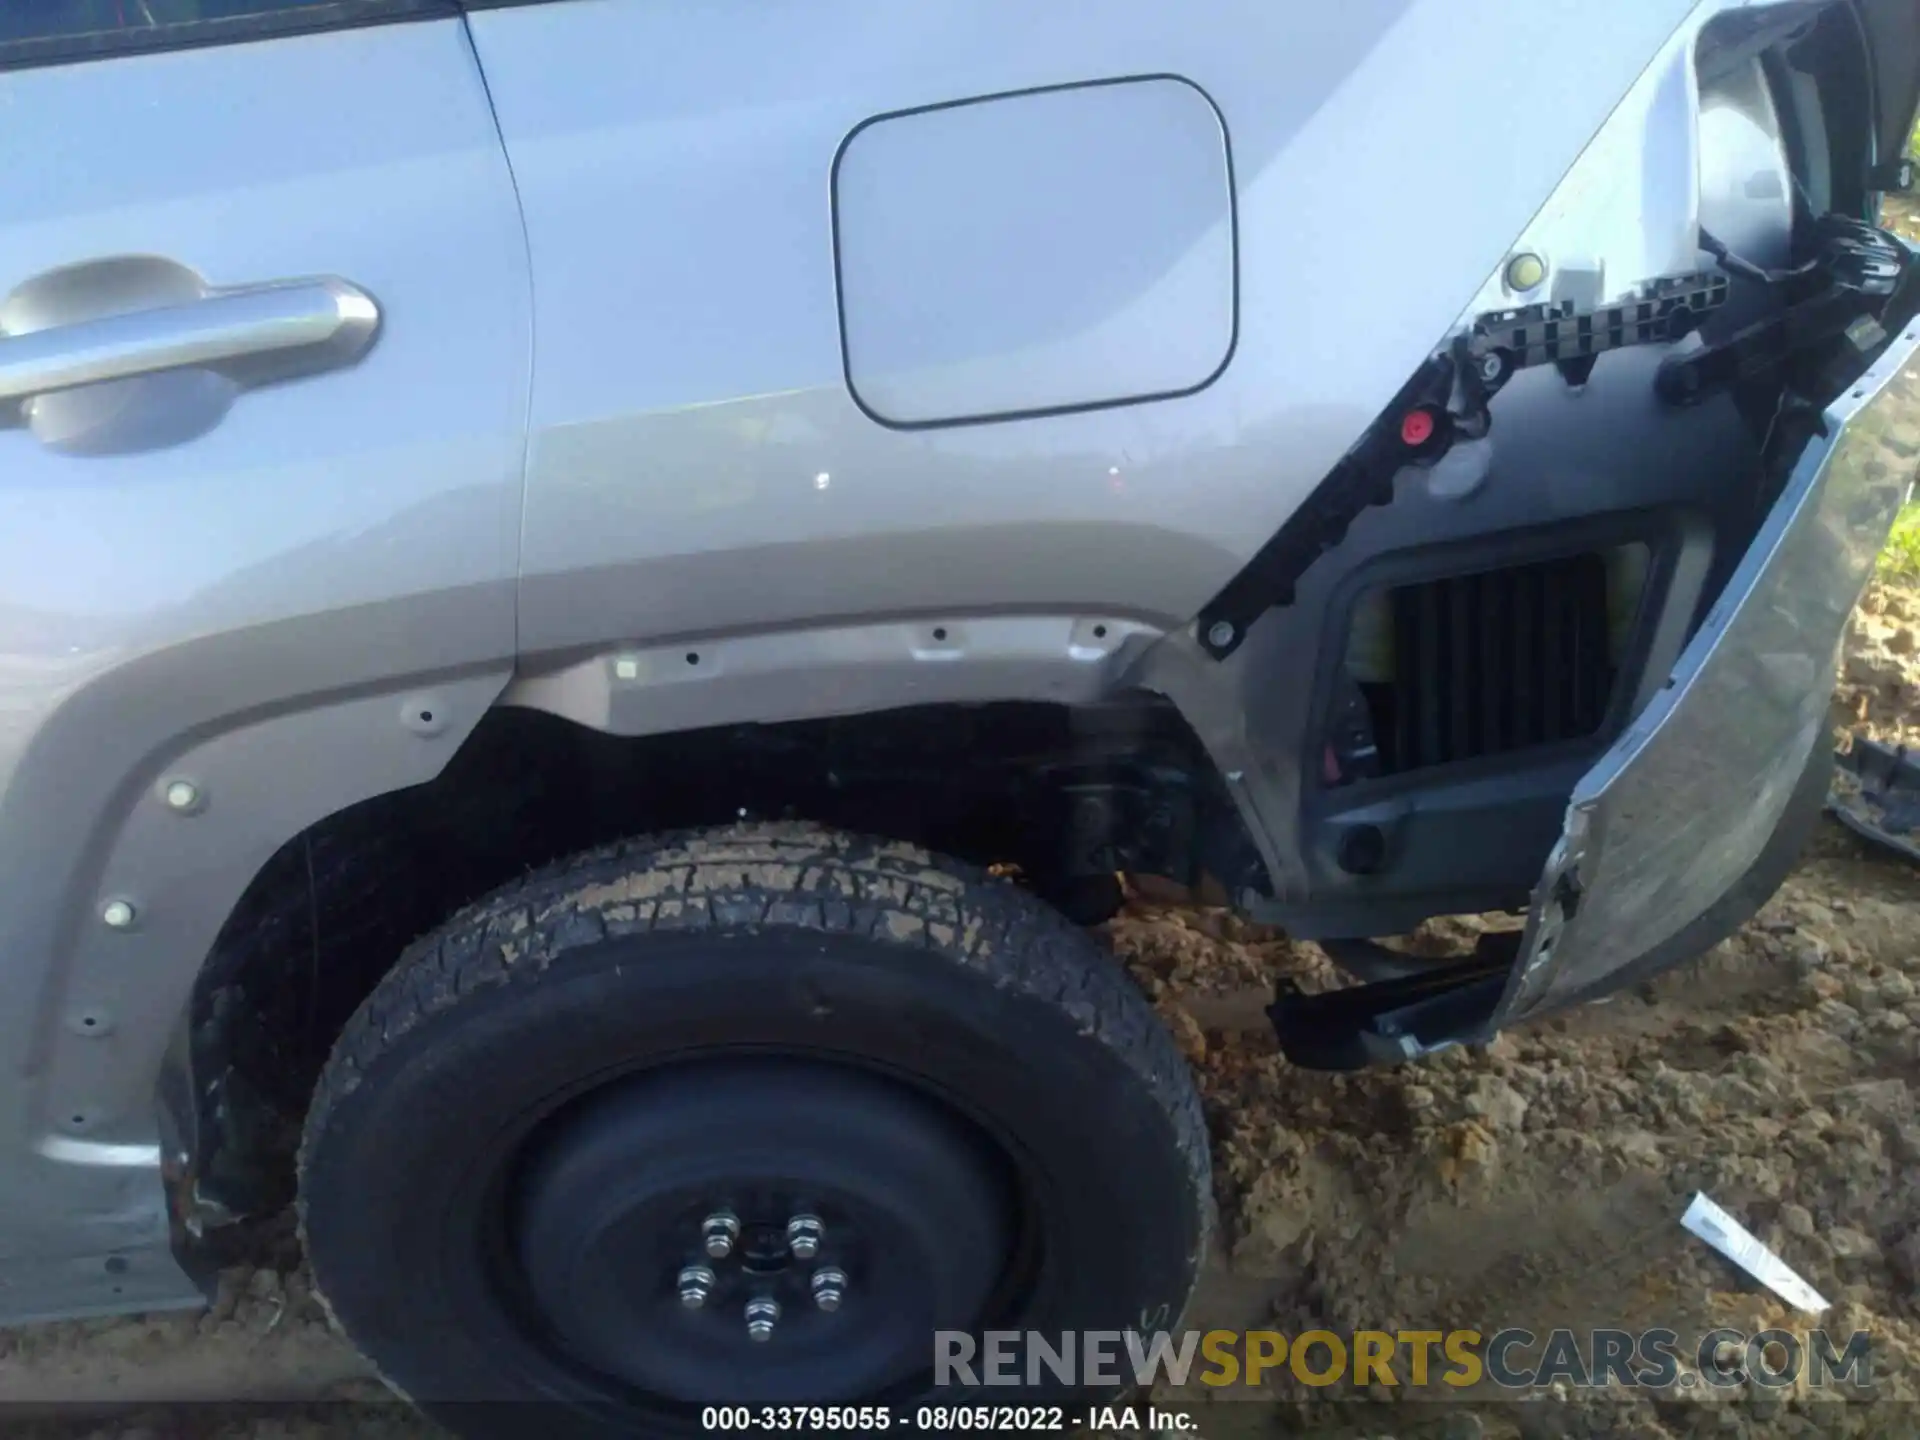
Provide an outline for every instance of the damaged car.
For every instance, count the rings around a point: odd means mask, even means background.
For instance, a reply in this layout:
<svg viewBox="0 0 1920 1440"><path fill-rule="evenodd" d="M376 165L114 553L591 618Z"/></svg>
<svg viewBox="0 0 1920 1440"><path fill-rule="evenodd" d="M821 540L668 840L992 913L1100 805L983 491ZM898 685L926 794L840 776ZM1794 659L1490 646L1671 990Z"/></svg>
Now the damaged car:
<svg viewBox="0 0 1920 1440"><path fill-rule="evenodd" d="M514 1433L517 1400L561 1433L693 1434L706 1404L830 1404L910 1416L933 1395L935 1334L1157 1330L1179 1323L1215 1230L1206 1121L1180 1049L1094 932L1138 875L1321 944L1351 983L1275 996L1270 1018L1292 1063L1330 1069L1409 1061L1602 996L1704 952L1755 912L1782 879L1829 793L1828 705L1843 628L1920 461L1920 280L1881 207L1912 184L1920 12L1910 0L1357 1L1329 9L1226 0L1078 8L997 0L669 5L653 0L49 0L0 12L8 211L0 223L0 1052L0 1322L200 1305L225 1241L292 1204L329 1313L392 1386L462 1433ZM1468 954L1414 956L1388 943L1436 915L1524 915ZM1098 1395L1031 1374L992 1397L1075 1404Z"/></svg>

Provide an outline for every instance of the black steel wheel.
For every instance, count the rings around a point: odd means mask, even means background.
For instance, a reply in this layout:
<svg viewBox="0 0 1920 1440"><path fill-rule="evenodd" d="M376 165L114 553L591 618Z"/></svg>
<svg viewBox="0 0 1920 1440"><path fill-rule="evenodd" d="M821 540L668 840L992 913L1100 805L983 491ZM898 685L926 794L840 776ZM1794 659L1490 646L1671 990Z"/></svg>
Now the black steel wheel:
<svg viewBox="0 0 1920 1440"><path fill-rule="evenodd" d="M301 1219L316 1280L338 1321L395 1387L461 1433L524 1433L530 1402L553 1433L692 1434L705 1404L875 1404L1101 1398L1057 1385L965 1395L933 1386L935 1332L1146 1330L1178 1322L1207 1242L1212 1212L1204 1127L1186 1066L1140 993L1092 938L1015 886L908 848L794 826L761 826L609 848L571 859L470 909L412 947L355 1016L333 1052L310 1111L301 1159Z"/></svg>

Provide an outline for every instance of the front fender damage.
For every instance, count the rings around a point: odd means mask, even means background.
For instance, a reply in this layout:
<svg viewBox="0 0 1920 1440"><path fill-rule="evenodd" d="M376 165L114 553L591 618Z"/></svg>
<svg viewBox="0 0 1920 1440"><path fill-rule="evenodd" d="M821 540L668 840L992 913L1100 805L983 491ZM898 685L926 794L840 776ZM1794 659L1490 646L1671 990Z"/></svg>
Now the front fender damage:
<svg viewBox="0 0 1920 1440"><path fill-rule="evenodd" d="M1455 1044L1484 1041L1504 1027L1555 1012L1699 954L1749 919L1783 879L1827 792L1827 711L1847 619L1863 591L1920 462L1920 300L1910 283L1882 316L1886 337L1878 353L1826 408L1761 527L1661 688L1574 787L1559 837L1534 888L1525 932L1438 974L1397 975L1321 995L1282 994L1269 1012L1285 1050L1297 1064L1336 1069L1407 1059Z"/></svg>

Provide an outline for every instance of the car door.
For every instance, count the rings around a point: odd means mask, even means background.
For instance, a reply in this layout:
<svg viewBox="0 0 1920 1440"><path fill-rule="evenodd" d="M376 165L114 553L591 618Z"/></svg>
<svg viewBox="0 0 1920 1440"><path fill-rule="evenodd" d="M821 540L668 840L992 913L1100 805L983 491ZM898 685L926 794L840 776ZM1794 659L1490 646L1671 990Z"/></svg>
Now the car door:
<svg viewBox="0 0 1920 1440"><path fill-rule="evenodd" d="M8 1319L193 1296L167 1255L153 1099L162 1056L219 926L264 858L305 823L375 790L427 777L471 715L408 716L383 696L353 731L347 699L454 673L505 672L511 663L530 322L525 252L514 190L461 14L442 0L37 0L0 6L0 987L0 1303ZM190 766L209 797L167 830L149 782L157 765Z"/></svg>

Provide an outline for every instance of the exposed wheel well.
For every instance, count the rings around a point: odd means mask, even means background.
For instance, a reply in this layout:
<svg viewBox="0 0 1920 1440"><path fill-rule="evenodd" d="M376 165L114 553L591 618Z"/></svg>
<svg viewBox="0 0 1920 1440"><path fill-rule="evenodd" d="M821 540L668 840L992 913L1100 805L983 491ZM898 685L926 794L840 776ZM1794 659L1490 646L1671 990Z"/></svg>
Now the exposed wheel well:
<svg viewBox="0 0 1920 1440"><path fill-rule="evenodd" d="M799 819L916 844L982 865L1014 866L1023 881L1083 924L1104 920L1119 903L1116 871L1157 875L1215 898L1261 878L1258 858L1207 755L1169 702L1145 692L1088 707L1025 702L920 707L838 718L620 739L530 709L495 708L436 780L344 808L290 839L258 873L225 923L194 989L188 1043L175 1049L188 1073L161 1087L189 1157L175 1203L191 1234L280 1208L291 1196L293 1147L318 1073L346 1021L410 942L465 904L541 864L618 837L752 819Z"/></svg>

